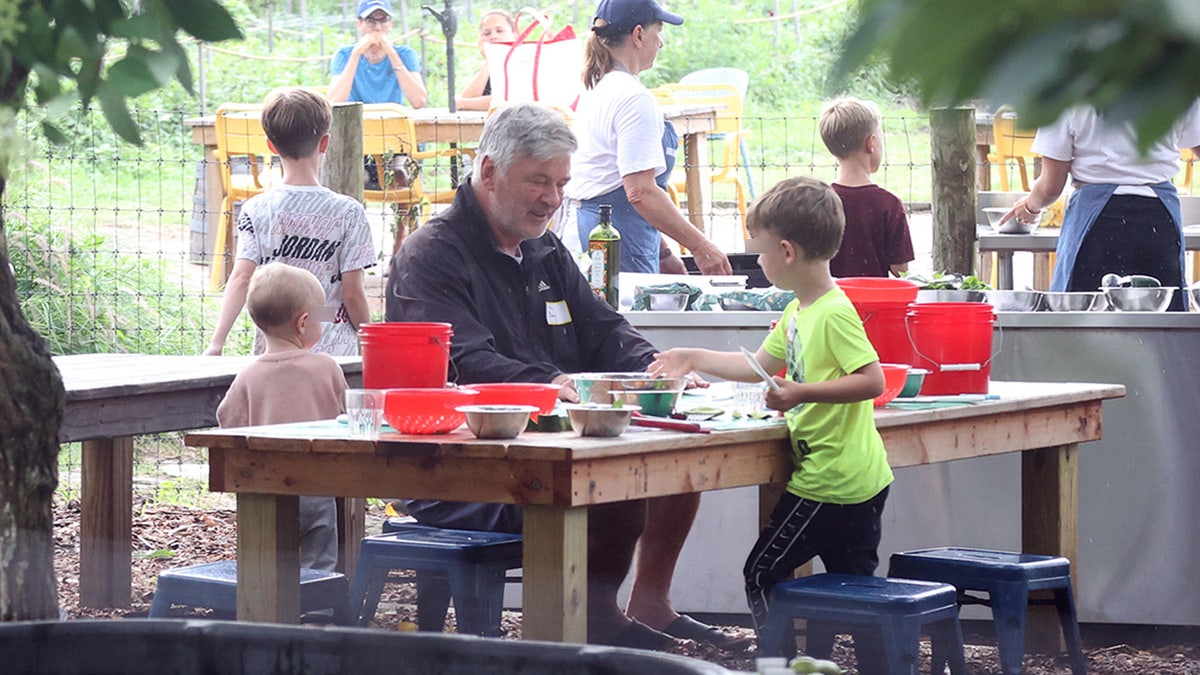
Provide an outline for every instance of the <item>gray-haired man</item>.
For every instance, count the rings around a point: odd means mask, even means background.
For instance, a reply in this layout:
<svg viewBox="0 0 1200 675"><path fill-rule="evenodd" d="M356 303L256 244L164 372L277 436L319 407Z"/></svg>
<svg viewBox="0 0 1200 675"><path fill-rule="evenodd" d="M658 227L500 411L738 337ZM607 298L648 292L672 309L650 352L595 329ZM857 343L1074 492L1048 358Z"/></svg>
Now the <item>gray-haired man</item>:
<svg viewBox="0 0 1200 675"><path fill-rule="evenodd" d="M570 253L545 226L562 201L562 189L568 180L575 138L559 112L528 103L503 109L488 120L480 141L475 170L459 188L453 205L410 236L393 260L388 285L386 320L448 322L454 326L451 355L460 384L491 382L553 382L561 385L560 399L579 400L567 372L644 370L656 351L626 320L593 293ZM697 494L594 506L589 511L589 642L662 650L675 642L666 633L708 641L727 648L744 646L744 641L674 613L668 599L671 576L700 501ZM423 523L445 527L521 532L520 508L515 506L408 501L410 513ZM627 616L617 604L617 591L628 572L640 537L639 561Z"/></svg>

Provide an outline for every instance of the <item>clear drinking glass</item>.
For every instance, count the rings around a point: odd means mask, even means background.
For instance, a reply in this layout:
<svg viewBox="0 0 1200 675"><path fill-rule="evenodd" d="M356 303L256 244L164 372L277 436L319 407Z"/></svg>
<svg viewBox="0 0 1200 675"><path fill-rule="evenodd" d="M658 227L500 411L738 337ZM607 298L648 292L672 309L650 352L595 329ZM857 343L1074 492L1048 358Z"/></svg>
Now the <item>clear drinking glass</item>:
<svg viewBox="0 0 1200 675"><path fill-rule="evenodd" d="M345 404L350 436L354 438L372 438L379 434L382 423L386 390L376 389L347 389L345 393Z"/></svg>
<svg viewBox="0 0 1200 675"><path fill-rule="evenodd" d="M735 410L742 415L745 416L765 410L764 398L766 389L765 383L761 382L734 382L734 396Z"/></svg>

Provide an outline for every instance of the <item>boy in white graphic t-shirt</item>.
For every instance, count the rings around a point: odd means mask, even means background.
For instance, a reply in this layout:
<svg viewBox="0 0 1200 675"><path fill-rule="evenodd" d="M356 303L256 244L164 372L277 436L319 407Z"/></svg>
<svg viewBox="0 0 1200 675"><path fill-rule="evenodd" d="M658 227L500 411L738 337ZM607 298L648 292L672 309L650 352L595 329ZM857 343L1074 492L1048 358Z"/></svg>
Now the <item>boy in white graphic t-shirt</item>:
<svg viewBox="0 0 1200 675"><path fill-rule="evenodd" d="M224 294L214 334L205 354L220 355L234 321L244 306L250 277L260 264L279 262L313 272L326 293L321 339L311 350L336 355L358 355L357 327L371 319L363 282L363 270L375 264L376 254L363 205L351 198L334 192L319 184L319 172L330 140L331 106L323 96L298 87L275 92L262 110L262 123L271 149L282 158L283 184L244 202L237 223L238 240L237 255ZM255 338L255 354L264 351L260 332Z"/></svg>

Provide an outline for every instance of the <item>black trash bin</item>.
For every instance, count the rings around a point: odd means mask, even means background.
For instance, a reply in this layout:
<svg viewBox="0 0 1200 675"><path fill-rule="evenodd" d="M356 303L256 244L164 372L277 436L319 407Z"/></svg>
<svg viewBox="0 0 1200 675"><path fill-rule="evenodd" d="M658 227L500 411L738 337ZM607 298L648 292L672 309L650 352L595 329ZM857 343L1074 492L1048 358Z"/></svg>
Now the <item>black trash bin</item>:
<svg viewBox="0 0 1200 675"><path fill-rule="evenodd" d="M678 656L620 648L492 639L448 634L395 632L365 629L186 620L84 620L60 622L32 622L0 624L0 672L39 675L286 675L354 674L359 675L519 675L614 675L630 673L672 675L729 675L730 671L718 665Z"/></svg>

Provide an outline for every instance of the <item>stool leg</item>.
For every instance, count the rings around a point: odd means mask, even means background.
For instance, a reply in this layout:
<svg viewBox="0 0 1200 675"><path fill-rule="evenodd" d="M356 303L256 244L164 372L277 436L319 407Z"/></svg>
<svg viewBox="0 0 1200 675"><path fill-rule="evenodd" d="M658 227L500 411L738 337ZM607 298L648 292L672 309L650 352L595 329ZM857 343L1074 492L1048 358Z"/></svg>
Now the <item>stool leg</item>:
<svg viewBox="0 0 1200 675"><path fill-rule="evenodd" d="M503 636L501 625L503 610L506 569L501 568L490 570L486 577L485 586L483 590L487 603L486 618L487 622L485 635L493 637L499 637Z"/></svg>
<svg viewBox="0 0 1200 675"><path fill-rule="evenodd" d="M780 648L786 636L791 636L794 645L794 632L791 627L794 623L794 618L784 612L782 607L775 605L769 612L766 624L761 628L758 638L758 645L759 655L765 657L775 657L784 655Z"/></svg>
<svg viewBox="0 0 1200 675"><path fill-rule="evenodd" d="M417 621L419 630L427 632L440 632L444 630L445 620L451 597L451 584L444 573L418 570L416 574L417 600ZM459 609L456 604L456 615Z"/></svg>
<svg viewBox="0 0 1200 675"><path fill-rule="evenodd" d="M960 622L956 618L944 620L931 625L930 632L932 638L932 659L930 673L939 674L943 673L945 664L949 662L952 675L966 675L966 670L962 632Z"/></svg>
<svg viewBox="0 0 1200 675"><path fill-rule="evenodd" d="M917 622L909 620L896 620L894 621L883 621L879 627L882 633L882 643L887 665L887 672L893 675L915 675L917 671L918 655L920 636L920 626ZM871 672L878 672L878 664L863 664L860 656L859 671L864 673ZM856 643L856 656L860 654Z"/></svg>
<svg viewBox="0 0 1200 675"><path fill-rule="evenodd" d="M164 618L168 617L171 604L165 592L161 587L161 581L154 594L152 604L149 611L148 618Z"/></svg>
<svg viewBox="0 0 1200 675"><path fill-rule="evenodd" d="M503 589L503 580L497 576L493 570L482 569L473 565L464 565L449 571L450 586L454 601L459 634L498 635L499 616L496 614L496 626L493 633L492 620L493 599L498 584L502 595Z"/></svg>
<svg viewBox="0 0 1200 675"><path fill-rule="evenodd" d="M1026 617L1028 605L1028 589L1025 584L1013 583L1000 583L991 589L989 599L993 614L993 619L1002 671L1006 675L1020 675L1023 671L1023 660L1025 644Z"/></svg>
<svg viewBox="0 0 1200 675"><path fill-rule="evenodd" d="M359 565L357 565L353 584L349 597L349 604L348 619L352 625L361 626L368 626L374 618L389 571L387 567L374 567L360 559Z"/></svg>
<svg viewBox="0 0 1200 675"><path fill-rule="evenodd" d="M1054 589L1053 593L1071 665L1072 675L1086 675L1086 662L1084 657L1071 584L1068 577L1065 587Z"/></svg>

